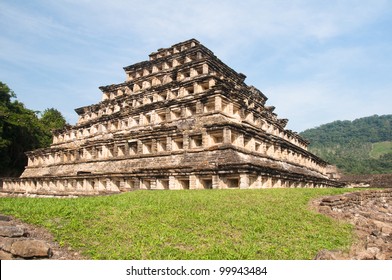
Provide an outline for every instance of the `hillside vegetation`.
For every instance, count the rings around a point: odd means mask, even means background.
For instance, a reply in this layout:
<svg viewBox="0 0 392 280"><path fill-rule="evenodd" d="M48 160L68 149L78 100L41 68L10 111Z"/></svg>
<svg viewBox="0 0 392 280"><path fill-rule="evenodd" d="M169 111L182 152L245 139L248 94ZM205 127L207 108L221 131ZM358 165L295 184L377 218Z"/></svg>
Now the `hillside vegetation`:
<svg viewBox="0 0 392 280"><path fill-rule="evenodd" d="M314 128L306 130L299 134L303 137L311 142L309 150L327 161L338 166L343 172L351 174L373 174L392 173L392 115L383 115L381 116L376 115L362 118L352 121L337 121Z"/></svg>

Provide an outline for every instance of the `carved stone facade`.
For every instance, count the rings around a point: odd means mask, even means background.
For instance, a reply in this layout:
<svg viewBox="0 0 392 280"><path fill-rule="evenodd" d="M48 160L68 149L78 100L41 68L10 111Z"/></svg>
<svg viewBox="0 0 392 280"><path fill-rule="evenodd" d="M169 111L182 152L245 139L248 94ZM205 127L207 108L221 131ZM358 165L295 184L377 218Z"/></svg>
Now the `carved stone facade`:
<svg viewBox="0 0 392 280"><path fill-rule="evenodd" d="M20 179L6 179L3 184L3 191L16 192L67 194L92 194L117 192L138 189L212 189L235 188L308 187L320 187L339 186L337 182L328 178L326 162L307 151L308 142L294 132L285 129L288 119L279 119L274 112L274 107L265 105L267 97L257 89L244 83L245 75L236 72L221 61L208 49L193 39L150 53L149 60L124 67L127 80L123 83L100 87L103 93L102 102L76 109L79 119L76 125L54 132L52 147L28 152L28 165Z"/></svg>

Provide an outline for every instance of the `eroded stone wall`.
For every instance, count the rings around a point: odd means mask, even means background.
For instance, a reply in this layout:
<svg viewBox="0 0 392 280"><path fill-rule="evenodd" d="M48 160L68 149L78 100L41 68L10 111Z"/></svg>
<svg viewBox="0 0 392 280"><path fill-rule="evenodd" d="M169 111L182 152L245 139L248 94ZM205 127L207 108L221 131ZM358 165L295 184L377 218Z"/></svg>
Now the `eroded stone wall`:
<svg viewBox="0 0 392 280"><path fill-rule="evenodd" d="M358 238L351 248L349 252L329 251L323 250L317 254L316 259L347 259L370 260L392 260L392 189L385 189L383 190L370 190L323 198L319 204L319 211L335 218L348 221L354 225Z"/></svg>
<svg viewBox="0 0 392 280"><path fill-rule="evenodd" d="M352 187L364 187L385 188L392 188L392 174L363 174L361 175L345 175L341 177L340 181Z"/></svg>

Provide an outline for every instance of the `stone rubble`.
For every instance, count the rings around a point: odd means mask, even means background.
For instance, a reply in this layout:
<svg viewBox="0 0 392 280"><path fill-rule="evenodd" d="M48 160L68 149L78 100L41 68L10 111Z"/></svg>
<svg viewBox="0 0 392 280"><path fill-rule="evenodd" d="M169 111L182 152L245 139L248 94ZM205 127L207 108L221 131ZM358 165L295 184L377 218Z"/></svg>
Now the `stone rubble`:
<svg viewBox="0 0 392 280"><path fill-rule="evenodd" d="M316 255L315 259L324 260L350 259L359 260L392 260L392 189L385 189L383 190L369 190L328 197L320 199L314 202L317 207L319 212L337 219L348 221L355 226L358 240L348 254L343 252L323 250Z"/></svg>
<svg viewBox="0 0 392 280"><path fill-rule="evenodd" d="M29 237L30 235L26 229L16 225L12 225L12 220L9 216L0 215L0 260L25 259L49 258L53 255L52 250L49 245L45 242L41 240L37 240Z"/></svg>
<svg viewBox="0 0 392 280"><path fill-rule="evenodd" d="M64 248L60 248L57 243L51 241L53 237L45 230L23 223L8 216L2 215L0 213L0 260L43 259L81 259L79 253Z"/></svg>

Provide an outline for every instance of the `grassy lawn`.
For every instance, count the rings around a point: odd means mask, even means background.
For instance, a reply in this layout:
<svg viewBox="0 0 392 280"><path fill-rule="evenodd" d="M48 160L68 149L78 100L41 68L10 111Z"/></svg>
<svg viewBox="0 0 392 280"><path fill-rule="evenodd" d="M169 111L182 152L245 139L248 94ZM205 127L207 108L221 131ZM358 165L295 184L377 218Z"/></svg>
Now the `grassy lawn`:
<svg viewBox="0 0 392 280"><path fill-rule="evenodd" d="M0 213L12 215L24 221L48 228L54 235L57 242L83 252L86 257L92 259L253 259L312 259L320 249L348 249L353 240L352 227L311 211L308 206L309 200L318 196L343 193L348 189L265 189L263 190L195 190L173 191L139 191L110 196L76 198L75 199L27 198L0 198Z"/></svg>

